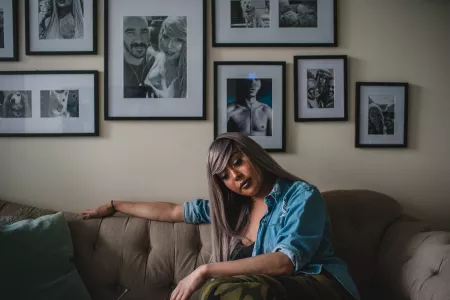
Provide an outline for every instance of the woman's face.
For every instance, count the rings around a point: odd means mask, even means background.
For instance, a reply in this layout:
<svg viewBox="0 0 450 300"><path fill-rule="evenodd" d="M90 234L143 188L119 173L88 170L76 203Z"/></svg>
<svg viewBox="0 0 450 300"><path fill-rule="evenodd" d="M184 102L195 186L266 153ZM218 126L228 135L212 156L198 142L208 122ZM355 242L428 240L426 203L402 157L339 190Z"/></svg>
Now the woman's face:
<svg viewBox="0 0 450 300"><path fill-rule="evenodd" d="M165 53L167 59L170 60L174 60L179 58L181 54L184 44L184 42L180 39L175 37L169 36L164 30L162 33L160 49Z"/></svg>
<svg viewBox="0 0 450 300"><path fill-rule="evenodd" d="M261 189L263 179L263 175L261 169L251 164L247 156L238 151L233 154L228 162L226 169L222 173L218 174L219 178L223 181L227 188L238 194L250 197L255 197Z"/></svg>

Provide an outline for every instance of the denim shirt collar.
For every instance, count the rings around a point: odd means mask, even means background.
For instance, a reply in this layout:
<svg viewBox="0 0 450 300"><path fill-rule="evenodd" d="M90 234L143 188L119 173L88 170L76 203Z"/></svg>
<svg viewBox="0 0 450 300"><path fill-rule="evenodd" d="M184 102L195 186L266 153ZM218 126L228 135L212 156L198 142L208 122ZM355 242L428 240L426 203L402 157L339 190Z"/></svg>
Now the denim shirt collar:
<svg viewBox="0 0 450 300"><path fill-rule="evenodd" d="M283 198L279 196L283 195L282 194L284 190L285 184L286 186L286 182L284 179L278 178L277 179L271 191L266 198L266 199L273 200L277 203L278 202Z"/></svg>

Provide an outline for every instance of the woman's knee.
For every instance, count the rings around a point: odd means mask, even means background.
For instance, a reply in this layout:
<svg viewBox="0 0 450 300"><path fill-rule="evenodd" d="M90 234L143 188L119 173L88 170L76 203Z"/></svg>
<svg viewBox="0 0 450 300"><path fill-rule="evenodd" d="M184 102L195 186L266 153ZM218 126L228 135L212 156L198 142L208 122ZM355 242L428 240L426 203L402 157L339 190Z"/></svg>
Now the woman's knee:
<svg viewBox="0 0 450 300"><path fill-rule="evenodd" d="M208 282L204 285L200 294L200 300L219 300L217 299L226 300L242 299L261 300L269 300L273 299L272 293L269 285L259 282L249 281L239 277L240 276L231 277L218 279Z"/></svg>

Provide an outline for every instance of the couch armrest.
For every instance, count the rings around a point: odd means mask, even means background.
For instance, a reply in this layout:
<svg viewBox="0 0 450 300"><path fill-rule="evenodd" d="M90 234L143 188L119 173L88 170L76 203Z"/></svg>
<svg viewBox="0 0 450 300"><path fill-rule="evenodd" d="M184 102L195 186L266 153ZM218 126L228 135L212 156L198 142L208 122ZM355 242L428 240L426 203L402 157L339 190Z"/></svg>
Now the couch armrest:
<svg viewBox="0 0 450 300"><path fill-rule="evenodd" d="M388 228L382 240L379 256L378 275L378 280L383 290L384 294L395 299L428 300L450 300L450 232L433 230L428 224L416 221L397 221Z"/></svg>

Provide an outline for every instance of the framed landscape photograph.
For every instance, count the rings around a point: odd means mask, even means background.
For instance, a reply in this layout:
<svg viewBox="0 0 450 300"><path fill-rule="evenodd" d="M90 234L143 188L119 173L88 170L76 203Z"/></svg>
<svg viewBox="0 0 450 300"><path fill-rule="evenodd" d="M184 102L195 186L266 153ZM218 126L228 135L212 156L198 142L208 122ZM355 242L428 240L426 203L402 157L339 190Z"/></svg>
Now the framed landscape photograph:
<svg viewBox="0 0 450 300"><path fill-rule="evenodd" d="M18 61L18 31L17 27L18 21L18 1L12 0L0 0L0 61Z"/></svg>
<svg viewBox="0 0 450 300"><path fill-rule="evenodd" d="M360 148L406 148L408 139L408 90L409 86L408 83L389 82L356 82L356 110L355 114L356 118L355 147Z"/></svg>
<svg viewBox="0 0 450 300"><path fill-rule="evenodd" d="M105 0L105 82L104 86L105 108L105 120L206 120L206 0L143 0Z"/></svg>
<svg viewBox="0 0 450 300"><path fill-rule="evenodd" d="M214 82L215 98L214 121L214 137L226 132L240 132L250 137L261 145L268 152L285 152L285 76L286 62L238 61L214 62Z"/></svg>
<svg viewBox="0 0 450 300"><path fill-rule="evenodd" d="M344 121L348 120L348 109L347 68L347 55L329 55L325 56L294 56L294 116L296 122L323 121Z"/></svg>
<svg viewBox="0 0 450 300"><path fill-rule="evenodd" d="M0 137L34 136L99 136L98 99L98 71L5 71L0 73Z"/></svg>
<svg viewBox="0 0 450 300"><path fill-rule="evenodd" d="M82 55L97 54L97 0L25 0L25 21L26 55Z"/></svg>
<svg viewBox="0 0 450 300"><path fill-rule="evenodd" d="M337 47L337 0L212 0L212 41L213 47L251 47L255 46L274 47Z"/></svg>

